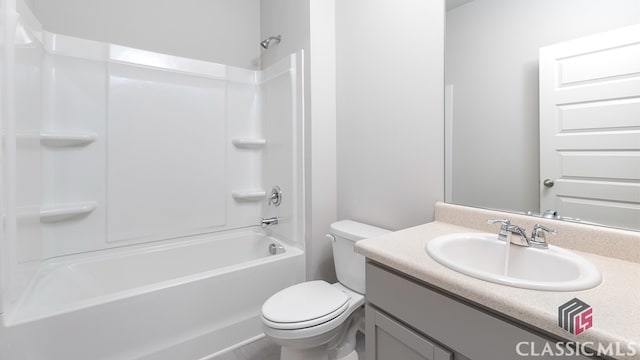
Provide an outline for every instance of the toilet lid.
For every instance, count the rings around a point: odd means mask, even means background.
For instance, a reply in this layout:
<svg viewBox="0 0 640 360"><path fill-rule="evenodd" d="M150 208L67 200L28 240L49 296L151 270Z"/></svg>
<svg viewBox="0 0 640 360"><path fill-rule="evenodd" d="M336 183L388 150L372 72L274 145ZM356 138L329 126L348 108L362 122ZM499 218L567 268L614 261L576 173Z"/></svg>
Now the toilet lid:
<svg viewBox="0 0 640 360"><path fill-rule="evenodd" d="M262 315L268 326L280 329L295 329L314 326L328 321L338 316L348 308L349 302L349 295L324 281L319 280L301 283L282 290L270 297L264 304L262 308Z"/></svg>

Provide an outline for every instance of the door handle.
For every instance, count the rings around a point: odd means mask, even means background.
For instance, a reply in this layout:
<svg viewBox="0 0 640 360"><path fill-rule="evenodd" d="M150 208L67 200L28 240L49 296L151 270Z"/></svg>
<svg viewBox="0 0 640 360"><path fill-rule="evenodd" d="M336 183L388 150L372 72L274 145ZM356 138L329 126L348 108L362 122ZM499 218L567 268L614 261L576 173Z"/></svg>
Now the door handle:
<svg viewBox="0 0 640 360"><path fill-rule="evenodd" d="M550 179L546 179L543 181L543 185L548 188L550 188L554 186L554 181Z"/></svg>

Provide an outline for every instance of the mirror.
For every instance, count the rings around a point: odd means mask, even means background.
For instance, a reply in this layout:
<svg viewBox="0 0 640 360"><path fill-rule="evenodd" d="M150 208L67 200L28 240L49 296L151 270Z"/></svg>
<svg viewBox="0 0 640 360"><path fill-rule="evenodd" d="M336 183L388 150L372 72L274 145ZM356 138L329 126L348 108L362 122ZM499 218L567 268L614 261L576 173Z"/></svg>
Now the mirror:
<svg viewBox="0 0 640 360"><path fill-rule="evenodd" d="M561 210L541 207L541 194L548 190L542 184L545 175L541 174L539 97L539 48L636 24L640 21L640 2L636 0L448 0L446 19L446 67L445 74L446 98L446 201L455 204L510 211L539 214L547 210L558 210L557 218L594 223L640 231L640 180L634 179L621 180L631 189L633 199L613 205L631 209L631 222L618 223L615 218L591 216L587 210L595 200L587 199ZM623 166L639 169L640 149L640 95L627 100L632 104L626 107L636 114L626 128L635 132L636 149L631 161Z"/></svg>

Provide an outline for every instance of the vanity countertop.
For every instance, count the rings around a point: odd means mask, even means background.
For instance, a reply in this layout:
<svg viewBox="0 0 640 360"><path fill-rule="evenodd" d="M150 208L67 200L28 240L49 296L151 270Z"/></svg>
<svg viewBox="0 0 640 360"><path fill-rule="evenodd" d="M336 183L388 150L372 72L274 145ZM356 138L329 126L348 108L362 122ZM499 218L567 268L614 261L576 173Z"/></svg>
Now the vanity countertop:
<svg viewBox="0 0 640 360"><path fill-rule="evenodd" d="M556 292L533 290L505 286L481 280L459 273L440 264L431 258L424 249L429 240L444 234L467 232L480 232L481 230L439 221L435 221L427 224L399 231L382 236L357 242L355 248L357 252L374 261L418 279L498 313L567 340L582 343L589 342L606 345L619 343L624 352L628 345L637 350L637 355L620 358L640 360L640 263L573 250L576 253L590 260L603 274L603 282L598 286L588 290L569 292ZM593 327L579 335L574 336L557 325L558 307L576 297L593 307Z"/></svg>

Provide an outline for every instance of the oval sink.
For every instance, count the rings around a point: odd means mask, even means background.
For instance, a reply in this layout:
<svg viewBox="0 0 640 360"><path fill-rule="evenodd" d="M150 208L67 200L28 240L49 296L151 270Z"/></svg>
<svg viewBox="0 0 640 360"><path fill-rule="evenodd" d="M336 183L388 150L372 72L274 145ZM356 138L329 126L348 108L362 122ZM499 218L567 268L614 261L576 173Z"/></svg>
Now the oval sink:
<svg viewBox="0 0 640 360"><path fill-rule="evenodd" d="M437 237L428 242L426 246L427 253L435 260L443 265L461 273L480 279L509 286L538 290L561 291L574 291L588 289L599 285L602 280L601 272L591 263L582 257L570 251L550 245L548 249L542 249L512 245L498 239L497 234L477 233L456 233Z"/></svg>

